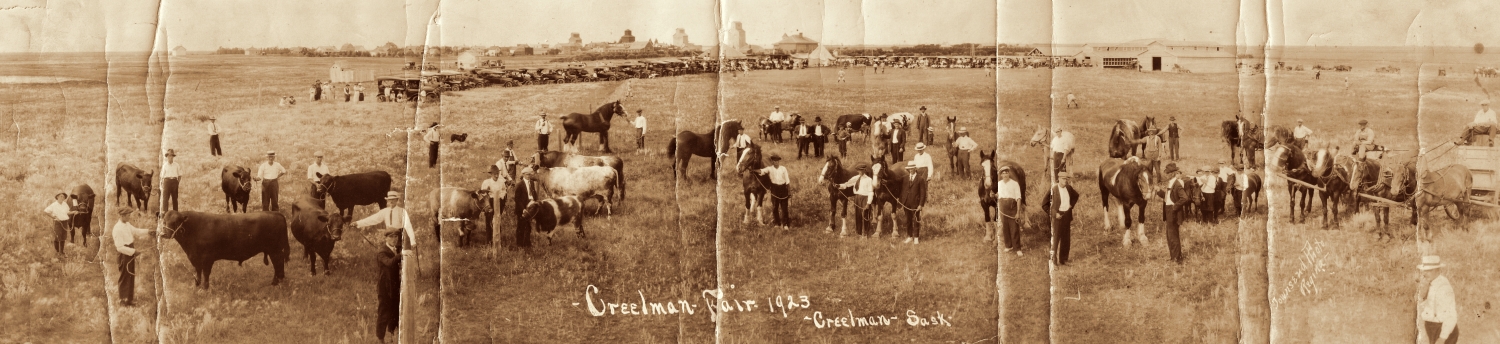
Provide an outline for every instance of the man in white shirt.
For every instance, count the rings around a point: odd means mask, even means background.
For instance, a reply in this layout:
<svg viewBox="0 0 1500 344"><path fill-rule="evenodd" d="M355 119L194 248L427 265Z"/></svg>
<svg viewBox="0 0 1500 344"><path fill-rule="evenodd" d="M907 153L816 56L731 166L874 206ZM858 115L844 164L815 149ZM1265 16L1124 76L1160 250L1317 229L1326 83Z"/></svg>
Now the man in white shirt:
<svg viewBox="0 0 1500 344"><path fill-rule="evenodd" d="M870 232L869 215L870 205L872 204L874 195L874 185L875 181L872 176L872 167L868 164L860 164L857 168L857 175L852 177L847 181L837 185L840 189L851 188L852 186L854 196L850 203L856 207L856 236L863 236ZM847 237L847 232L841 230L840 237Z"/></svg>
<svg viewBox="0 0 1500 344"><path fill-rule="evenodd" d="M1005 252L1015 252L1018 256L1022 256L1022 242L1018 220L1023 215L1024 206L1021 202L1022 192L1018 182L1013 178L1010 166L1000 166L998 172L1000 179L997 183L998 191L997 196L999 217Z"/></svg>
<svg viewBox="0 0 1500 344"><path fill-rule="evenodd" d="M219 128L216 123L216 117L210 117L209 120L210 145L211 151L211 155L216 156L222 156L222 150L220 142L220 133Z"/></svg>
<svg viewBox="0 0 1500 344"><path fill-rule="evenodd" d="M279 211L279 186L278 179L286 173L286 169L282 165L275 161L276 156L274 151L269 151L266 156L266 161L259 164L255 173L253 180L262 182L262 211Z"/></svg>
<svg viewBox="0 0 1500 344"><path fill-rule="evenodd" d="M959 136L953 143L958 150L956 162L957 168L963 176L968 177L970 174L969 163L970 155L978 146L977 142L970 138L969 134L965 127L960 127L957 132Z"/></svg>
<svg viewBox="0 0 1500 344"><path fill-rule="evenodd" d="M1053 138L1050 144L1051 150L1051 158L1053 171L1065 170L1067 165L1071 158L1074 148L1074 136L1060 127L1055 130Z"/></svg>
<svg viewBox="0 0 1500 344"><path fill-rule="evenodd" d="M165 155L165 161L161 169L160 174L162 181L162 210L165 211L169 205L171 210L178 210L180 178L181 174L180 165L175 163L174 159L176 155L174 149L167 149Z"/></svg>
<svg viewBox="0 0 1500 344"><path fill-rule="evenodd" d="M769 114L768 119L770 126L769 130L772 132L771 138L774 143L783 143L782 132L782 128L783 122L787 120L787 115L781 111L780 106L775 106L775 110Z"/></svg>
<svg viewBox="0 0 1500 344"><path fill-rule="evenodd" d="M538 151L544 152L548 150L549 136L553 128L552 124L546 120L546 115L545 111L542 111L534 125L534 129L537 134L537 143Z"/></svg>
<svg viewBox="0 0 1500 344"><path fill-rule="evenodd" d="M637 109L637 117L633 120L633 124L638 133L637 140L637 151L641 152L645 150L645 134L647 126L647 121L643 114L643 110Z"/></svg>
<svg viewBox="0 0 1500 344"><path fill-rule="evenodd" d="M926 168L925 178L931 179L933 167L934 168L931 156L925 151L926 145L919 141L915 146L916 153L914 155L908 166L915 168ZM963 171L962 174L967 177L967 171Z"/></svg>
<svg viewBox="0 0 1500 344"><path fill-rule="evenodd" d="M788 171L785 166L781 165L782 158L776 154L772 154L769 159L771 165L763 168L757 172L760 174L769 176L770 184L766 186L769 192L770 199L772 206L773 219L772 226L775 227L780 226L784 231L789 229L789 217L788 206L790 195L790 191L789 187L790 179Z"/></svg>
<svg viewBox="0 0 1500 344"><path fill-rule="evenodd" d="M380 275L377 285L378 295L377 320L377 336L383 338L385 332L396 332L399 317L400 289L403 282L401 264L411 258L412 265L420 267L420 261L414 258L412 239L415 238L409 217L404 209L400 205L400 194L394 190L387 193L387 207L368 217L355 222L355 226L362 229L382 224L386 229L379 232L385 233L385 245L378 257ZM396 251L401 252L397 256Z"/></svg>
<svg viewBox="0 0 1500 344"><path fill-rule="evenodd" d="M1423 325L1420 329L1430 343L1456 343L1459 333L1456 326L1459 318L1456 302L1456 298L1451 281L1444 276L1439 269L1443 267L1439 256L1434 255L1422 256L1422 263L1418 267L1421 272L1421 282L1428 287L1425 294L1419 293L1417 297L1419 317L1423 321Z"/></svg>
<svg viewBox="0 0 1500 344"><path fill-rule="evenodd" d="M136 269L135 259L138 253L135 244L136 237L148 235L153 232L146 229L135 227L128 222L133 218L134 210L128 207L123 207L118 209L119 220L112 230L112 236L118 255L117 264L120 275L118 279L118 298L125 307L133 306Z"/></svg>
<svg viewBox="0 0 1500 344"><path fill-rule="evenodd" d="M1466 126L1462 139L1464 143L1472 145L1475 144L1482 144L1488 146L1493 146L1493 136L1500 127L1500 123L1497 123L1497 117L1496 112L1490 109L1490 100L1484 100L1480 102L1481 109L1476 113L1472 122ZM1482 134L1489 136L1488 142L1476 142L1475 137L1475 136Z"/></svg>
<svg viewBox="0 0 1500 344"><path fill-rule="evenodd" d="M315 154L315 161L308 165L306 176L310 183L310 194L314 195L318 194L318 190L322 175L332 175L324 160L323 152L317 151Z"/></svg>
<svg viewBox="0 0 1500 344"><path fill-rule="evenodd" d="M1355 133L1354 138L1355 143L1354 155L1362 160L1366 157L1366 151L1374 148L1375 136L1373 129L1368 127L1368 121L1363 119L1358 122L1360 128Z"/></svg>
<svg viewBox="0 0 1500 344"><path fill-rule="evenodd" d="M1217 224L1218 218L1219 205L1218 201L1223 199L1216 194L1218 187L1219 178L1213 174L1213 168L1210 166L1204 166L1199 171L1198 183L1204 200L1203 205L1204 209L1200 209L1202 216L1202 222L1206 223Z"/></svg>
<svg viewBox="0 0 1500 344"><path fill-rule="evenodd" d="M735 150L736 164L743 157L743 153L744 149L748 148L748 145L752 143L751 137L742 129L731 145Z"/></svg>
<svg viewBox="0 0 1500 344"><path fill-rule="evenodd" d="M484 180L478 190L482 197L481 202L488 201L483 208L484 212L485 224L487 232L493 237L495 235L493 231L494 228L493 223L496 219L496 214L503 209L506 200L510 182L507 178L506 174L501 172L500 168L495 165L490 165L488 172L490 177Z"/></svg>
<svg viewBox="0 0 1500 344"><path fill-rule="evenodd" d="M440 135L438 131L439 123L437 122L432 122L430 126L424 130L423 139L428 143L429 149L429 168L435 168L438 162Z"/></svg>
<svg viewBox="0 0 1500 344"><path fill-rule="evenodd" d="M54 248L58 255L58 259L64 258L64 248L70 222L71 216L79 212L72 211L68 203L69 195L65 192L56 195L54 202L45 207L43 211L53 222Z"/></svg>
<svg viewBox="0 0 1500 344"><path fill-rule="evenodd" d="M1303 119L1297 119L1297 125L1293 130L1294 141L1297 146L1298 150L1306 149L1308 141L1314 133L1313 130L1305 126Z"/></svg>

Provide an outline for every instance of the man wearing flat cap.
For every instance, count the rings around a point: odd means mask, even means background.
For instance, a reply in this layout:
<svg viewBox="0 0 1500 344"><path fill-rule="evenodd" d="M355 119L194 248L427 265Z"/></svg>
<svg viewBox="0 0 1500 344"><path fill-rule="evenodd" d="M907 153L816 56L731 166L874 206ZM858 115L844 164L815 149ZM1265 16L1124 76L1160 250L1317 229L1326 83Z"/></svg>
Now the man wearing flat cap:
<svg viewBox="0 0 1500 344"><path fill-rule="evenodd" d="M1366 157L1366 151L1374 148L1375 140L1375 131L1368 126L1368 120L1361 119L1358 123L1360 127L1354 134L1355 147L1352 151L1356 157L1362 160Z"/></svg>
<svg viewBox="0 0 1500 344"><path fill-rule="evenodd" d="M135 260L138 254L135 242L137 237L149 235L152 231L136 227L128 222L133 219L134 209L127 207L123 207L118 210L119 220L113 228L112 237L116 249L118 253L117 264L119 272L117 296L123 305L128 307L134 305L134 289L136 270Z"/></svg>
<svg viewBox="0 0 1500 344"><path fill-rule="evenodd" d="M828 141L828 137L832 135L831 129L823 124L820 116L814 118L814 125L809 129L815 157L822 158L824 155L824 148Z"/></svg>
<svg viewBox="0 0 1500 344"><path fill-rule="evenodd" d="M922 225L921 214L927 198L928 188L928 178L929 172L923 170L930 170L930 167L920 167L912 164L908 164L904 167L908 174L907 179L903 184L898 204L901 208L903 226L906 230L906 238L902 243L919 244ZM893 230L892 236L896 235Z"/></svg>
<svg viewBox="0 0 1500 344"><path fill-rule="evenodd" d="M1070 186L1071 174L1066 171L1059 171L1057 175L1056 184L1052 186L1042 202L1042 206L1049 216L1052 230L1051 254L1053 263L1058 266L1063 266L1067 264L1071 243L1071 224L1073 217L1073 210L1079 199L1079 194Z"/></svg>
<svg viewBox="0 0 1500 344"><path fill-rule="evenodd" d="M851 200L850 204L856 207L856 235L863 236L870 231L869 216L870 218L870 206L873 200L874 182L872 169L869 164L861 163L856 170L857 174L845 182L837 185L839 189L853 188L853 192L854 196ZM847 236L847 231L841 230L839 236L843 237Z"/></svg>
<svg viewBox="0 0 1500 344"><path fill-rule="evenodd" d="M262 183L262 195L261 199L262 211L279 211L279 186L278 179L287 172L283 166L275 161L276 155L275 151L268 151L266 155L266 160L260 164L258 166L253 179Z"/></svg>
<svg viewBox="0 0 1500 344"><path fill-rule="evenodd" d="M1459 333L1456 326L1459 318L1454 290L1450 280L1443 275L1440 270L1443 266L1439 256L1433 255L1422 256L1422 262L1418 267L1421 272L1421 284L1427 286L1425 293L1419 293L1416 298L1418 305L1417 309L1423 325L1420 329L1430 343L1456 343Z"/></svg>
<svg viewBox="0 0 1500 344"><path fill-rule="evenodd" d="M1187 183L1180 174L1176 163L1167 163L1164 169L1165 176L1169 178L1162 196L1164 203L1162 214L1165 225L1165 232L1171 260L1180 264L1183 260L1180 237L1180 226L1183 206L1187 205L1188 197Z"/></svg>
<svg viewBox="0 0 1500 344"><path fill-rule="evenodd" d="M1490 100L1487 99L1480 102L1481 109L1476 113L1472 122L1468 124L1463 134L1462 140L1464 144L1475 145L1493 146L1493 136L1500 127L1500 123L1497 123L1497 116L1495 111L1490 108ZM1486 141L1482 141L1476 140L1476 136L1481 134L1488 136Z"/></svg>
<svg viewBox="0 0 1500 344"><path fill-rule="evenodd" d="M790 225L788 207L790 192L789 186L790 180L789 173L785 166L781 165L782 158L776 154L772 154L769 159L771 166L767 166L755 172L761 175L767 175L770 180L770 184L765 186L769 190L770 202L772 205L773 221L771 226L789 230Z"/></svg>
<svg viewBox="0 0 1500 344"><path fill-rule="evenodd" d="M169 206L171 210L178 210L181 173L180 164L175 162L175 158L176 154L174 149L167 149L164 155L165 159L160 170L160 175L162 179L162 210L165 211Z"/></svg>

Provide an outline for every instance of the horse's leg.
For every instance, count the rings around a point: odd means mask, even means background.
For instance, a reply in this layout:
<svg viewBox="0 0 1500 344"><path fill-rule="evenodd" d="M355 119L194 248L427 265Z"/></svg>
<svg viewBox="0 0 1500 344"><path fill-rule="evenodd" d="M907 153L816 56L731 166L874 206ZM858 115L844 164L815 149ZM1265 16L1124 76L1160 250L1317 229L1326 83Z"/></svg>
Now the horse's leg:
<svg viewBox="0 0 1500 344"><path fill-rule="evenodd" d="M754 208L756 212L756 217L759 224L763 226L766 224L763 220L763 212L764 204L759 202L764 200L764 193L751 196L751 203Z"/></svg>
<svg viewBox="0 0 1500 344"><path fill-rule="evenodd" d="M828 225L825 229L825 232L831 232L834 221L837 216L838 212L837 206L838 202L833 192L830 192L829 199L829 211L830 213Z"/></svg>
<svg viewBox="0 0 1500 344"><path fill-rule="evenodd" d="M754 206L753 196L748 190L742 192L745 205L745 211L742 217L742 224L748 224L748 220L750 212Z"/></svg>
<svg viewBox="0 0 1500 344"><path fill-rule="evenodd" d="M1140 241L1143 245L1147 244L1148 242L1146 235L1144 234L1146 218L1146 207L1148 203L1144 202L1138 205L1138 220L1135 224Z"/></svg>
<svg viewBox="0 0 1500 344"><path fill-rule="evenodd" d="M609 143L609 134L607 129L600 133L600 138L604 153L608 154L612 153Z"/></svg>

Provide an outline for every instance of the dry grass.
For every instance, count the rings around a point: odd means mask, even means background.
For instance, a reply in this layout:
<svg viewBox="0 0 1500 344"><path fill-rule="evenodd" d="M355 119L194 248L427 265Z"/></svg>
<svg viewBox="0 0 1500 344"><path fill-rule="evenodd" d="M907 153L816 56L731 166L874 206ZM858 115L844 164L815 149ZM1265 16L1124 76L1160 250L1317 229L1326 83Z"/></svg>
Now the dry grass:
<svg viewBox="0 0 1500 344"><path fill-rule="evenodd" d="M678 126L700 130L714 123L715 77L700 75L684 77L629 81L632 97L622 102L631 116L612 120L611 148L626 161L627 199L615 205L613 216L586 216L587 239L578 237L570 225L559 226L552 245L534 235L534 247L529 251L516 249L514 242L515 215L510 204L500 215L495 235L499 252L485 247L458 248L445 244L443 255L444 340L459 342L711 342L715 328L700 305L693 315L623 315L590 316L583 293L590 284L600 289L597 297L613 302L631 302L644 295L650 303L682 299L701 305L700 291L715 288L714 246L715 198L709 183L686 184L675 189L665 148ZM604 82L470 90L449 95L443 102L443 122L452 126L450 132L469 132L468 143L444 147L444 185L478 188L487 166L498 160L506 142L514 139L518 156L524 159L537 149L531 125L541 109L554 116L575 112L590 112L626 87L626 82ZM635 152L635 131L628 123L635 109L644 109L649 121L646 151ZM585 134L580 141L583 154L599 155L596 134ZM548 148L559 149L563 133L559 125ZM698 177L707 166L702 158L694 158Z"/></svg>
<svg viewBox="0 0 1500 344"><path fill-rule="evenodd" d="M1037 127L1050 127L1052 121L1048 94L1051 86L1051 71L1044 69L1027 70L1006 70L1002 72L999 91L1001 122L999 133L998 159L1016 161L1028 171L1029 212L1033 218L1044 219L1040 203L1051 183L1046 171L1046 160L1050 150L1047 146L1031 147L1025 145ZM1051 293L1052 278L1049 268L1047 251L1051 240L1050 223L1036 222L1036 230L1026 231L1022 234L1023 246L1028 254L1023 256L1000 255L1000 281L1002 294L1003 343L1049 343L1053 297Z"/></svg>
<svg viewBox="0 0 1500 344"><path fill-rule="evenodd" d="M791 173L793 191L789 209L793 226L789 232L739 223L745 207L737 176L731 170L721 171L720 187L724 234L720 246L721 276L730 298L762 300L779 295L809 295L812 309L794 310L787 315L761 313L731 313L723 324L721 336L729 342L945 341L968 342L996 339L999 321L994 277L997 272L995 244L978 240L984 235L973 180L958 178L948 167L943 142L948 133L942 118L954 115L986 152L994 147L994 79L977 70L891 70L889 74L870 74L870 69L852 69L846 84L836 84L835 69L789 71L758 71L723 80L724 119L740 119L752 125L778 105L788 112L799 112L809 121L820 115L828 125L840 114L913 112L925 104L932 119L937 143L928 149L938 167L931 182L921 245L903 245L891 239L842 239L822 232L828 225L828 201L824 186L814 183L823 159L797 159L794 141L779 145L762 142L766 155L780 154ZM802 319L816 311L835 316L899 315L901 324L883 327L844 329L817 329L812 322ZM939 312L952 319L953 328L912 327L904 324L907 309L929 316ZM847 165L868 161L868 143L858 139L851 143ZM837 146L830 143L824 152L837 154ZM977 153L969 164L978 170ZM764 208L765 220L771 220L770 208ZM888 234L891 224L888 219L883 230ZM758 138L758 128L749 133Z"/></svg>
<svg viewBox="0 0 1500 344"><path fill-rule="evenodd" d="M1161 200L1153 200L1146 214L1149 245L1122 248L1120 223L1110 230L1103 230L1098 185L1093 178L1079 178L1076 188L1081 198L1073 225L1073 246L1069 266L1054 270L1053 339L1064 342L1234 342L1239 337L1238 282L1236 277L1239 227L1232 219L1212 226L1193 222L1183 224L1181 231L1185 263L1180 265L1170 262L1161 223ZM1107 155L1105 141L1116 119L1138 120L1153 115L1162 127L1174 115L1182 129L1182 163L1190 169L1228 157L1219 135L1218 121L1232 118L1237 106L1238 79L1233 75L1145 73L1083 69L1056 69L1053 75L1053 93L1060 95L1072 93L1083 100L1081 109L1064 109L1062 97L1054 106L1054 125L1063 125L1076 135L1079 142L1071 169L1091 174Z"/></svg>

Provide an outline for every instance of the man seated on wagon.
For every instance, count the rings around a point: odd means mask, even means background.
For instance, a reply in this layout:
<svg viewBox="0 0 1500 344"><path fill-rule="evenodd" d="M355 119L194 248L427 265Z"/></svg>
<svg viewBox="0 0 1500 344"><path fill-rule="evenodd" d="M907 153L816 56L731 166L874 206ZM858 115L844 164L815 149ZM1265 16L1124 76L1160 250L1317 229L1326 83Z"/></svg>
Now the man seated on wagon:
<svg viewBox="0 0 1500 344"><path fill-rule="evenodd" d="M1497 123L1497 117L1495 111L1489 108L1490 100L1484 100L1480 102L1481 109L1475 115L1473 121L1467 125L1462 135L1462 144L1469 145L1474 145L1493 146L1493 136L1500 127ZM1475 141L1481 133L1485 136L1483 141Z"/></svg>

